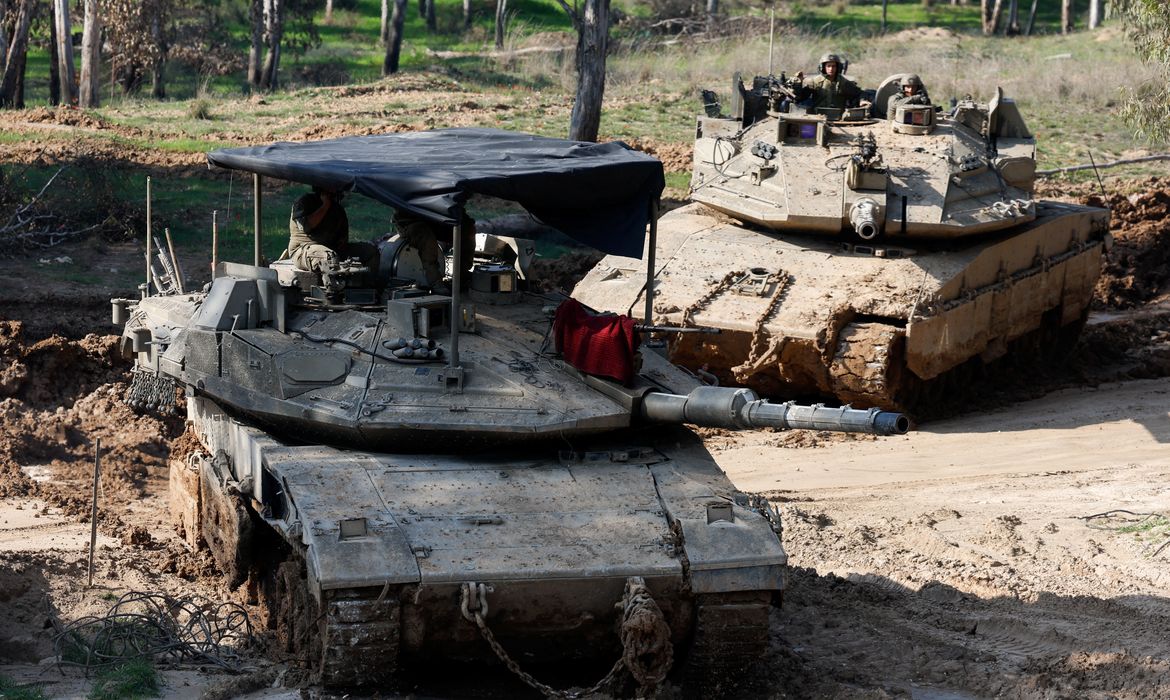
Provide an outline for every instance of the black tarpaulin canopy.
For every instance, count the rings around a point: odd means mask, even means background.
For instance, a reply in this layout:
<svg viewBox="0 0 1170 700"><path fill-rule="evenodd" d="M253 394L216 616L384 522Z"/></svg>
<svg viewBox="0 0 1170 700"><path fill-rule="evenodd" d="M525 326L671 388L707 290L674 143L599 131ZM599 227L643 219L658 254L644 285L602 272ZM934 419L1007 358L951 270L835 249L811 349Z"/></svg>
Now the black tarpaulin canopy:
<svg viewBox="0 0 1170 700"><path fill-rule="evenodd" d="M515 201L544 223L595 249L614 254L640 258L652 205L665 187L662 163L619 142L596 144L490 129L452 129L421 132L349 137L301 143L281 142L264 146L217 150L207 156L211 164L320 187L348 189L439 223L455 225L470 195L477 194Z"/></svg>

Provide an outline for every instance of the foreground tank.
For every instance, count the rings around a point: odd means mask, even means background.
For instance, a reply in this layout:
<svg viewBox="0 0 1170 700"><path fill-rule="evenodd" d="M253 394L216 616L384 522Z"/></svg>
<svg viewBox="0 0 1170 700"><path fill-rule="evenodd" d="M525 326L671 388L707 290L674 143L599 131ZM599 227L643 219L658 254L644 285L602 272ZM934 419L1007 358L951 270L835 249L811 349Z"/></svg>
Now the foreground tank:
<svg viewBox="0 0 1170 700"><path fill-rule="evenodd" d="M614 664L603 681L613 690L627 672L641 688L653 688L676 665L695 678L723 677L757 660L768 644L768 608L784 589L785 563L778 513L764 500L737 491L683 422L729 428L798 427L888 433L906 432L906 418L885 412L767 403L745 389L707 387L652 352L626 353L627 376L600 377L573 366L572 336L590 344L585 355L615 349L592 345L605 331L573 325L599 321L562 299L526 293L520 259L477 257L468 285L452 278L450 295L435 294L406 277L412 250L390 242L396 263L380 288L321 289L321 280L282 261L270 267L221 263L209 290L189 295L168 284L139 300L115 300L115 321L124 322L123 347L137 358L129 399L138 406L167 409L181 386L199 448L171 471L172 509L189 543L208 546L233 587L246 583L262 602L279 640L330 686L389 683L399 667L425 659L523 659L523 666L561 662ZM500 132L454 130L425 145L430 156L454 140L453 159L481 153L493 163ZM407 161L409 135L359 142L360 149L388 149L350 184L359 192L389 164ZM349 141L288 146L304 180L313 182L312 166L343 161ZM598 168L633 157L639 168L658 161L604 147ZM229 151L211 155L213 162L265 171L267 160L233 160ZM548 141L553 158L573 158L591 147ZM600 319L628 340L632 319ZM411 202L412 190L399 182L393 202ZM567 349L562 357L546 346L551 333ZM468 255L456 238L453 262Z"/></svg>
<svg viewBox="0 0 1170 700"><path fill-rule="evenodd" d="M1087 315L1104 248L1109 243L1107 210L1034 200L1035 142L1015 104L998 93L987 105L963 100L948 114L928 105L887 106L905 75L887 79L874 94L872 107L816 115L794 104L795 93L783 79L757 78L750 91L735 83L734 115L699 117L689 205L662 216L658 228L653 305L655 322L722 329L722 334L676 335L669 340L671 361L713 373L720 381L753 387L765 395L832 397L861 406L927 411L934 400L960 390L977 366L1011 353L1066 348L1073 343ZM576 297L593 308L624 311L644 302L644 261L612 255L602 260L573 291Z"/></svg>

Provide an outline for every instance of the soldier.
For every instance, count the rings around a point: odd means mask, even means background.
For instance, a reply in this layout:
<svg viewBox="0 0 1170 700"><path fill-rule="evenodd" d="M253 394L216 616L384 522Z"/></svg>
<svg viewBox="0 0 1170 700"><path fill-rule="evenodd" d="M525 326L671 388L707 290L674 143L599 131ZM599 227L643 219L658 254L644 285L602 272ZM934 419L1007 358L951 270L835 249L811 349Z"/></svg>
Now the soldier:
<svg viewBox="0 0 1170 700"><path fill-rule="evenodd" d="M452 245L452 227L440 225L405 210L396 210L394 217L395 228L405 243L417 251L426 276L426 285L439 293L448 293L449 289L442 282L444 271L441 264L439 241ZM466 271L470 267L475 245L475 221L464 213L460 226L463 270L462 282L466 283L470 280Z"/></svg>
<svg viewBox="0 0 1170 700"><path fill-rule="evenodd" d="M848 66L836 53L826 53L820 58L819 69L820 75L805 80L803 72L798 72L795 77L801 81L801 88L798 92L798 98L802 100L811 98L814 110L829 109L845 109L846 107L859 106L861 91L857 84L843 76Z"/></svg>
<svg viewBox="0 0 1170 700"><path fill-rule="evenodd" d="M340 261L351 258L357 258L370 269L369 278L376 279L378 252L373 244L360 242L352 243L348 241L349 228L347 215L341 204L344 192L320 187L314 187L312 192L301 196L293 205L290 217L290 240L287 251L297 267L322 274L326 286L333 286L340 283L335 274L340 270Z"/></svg>
<svg viewBox="0 0 1170 700"><path fill-rule="evenodd" d="M900 82L901 93L890 98L887 110L887 119L891 120L895 119L896 108L901 105L930 105L931 102L924 85L919 76L912 74L906 74Z"/></svg>

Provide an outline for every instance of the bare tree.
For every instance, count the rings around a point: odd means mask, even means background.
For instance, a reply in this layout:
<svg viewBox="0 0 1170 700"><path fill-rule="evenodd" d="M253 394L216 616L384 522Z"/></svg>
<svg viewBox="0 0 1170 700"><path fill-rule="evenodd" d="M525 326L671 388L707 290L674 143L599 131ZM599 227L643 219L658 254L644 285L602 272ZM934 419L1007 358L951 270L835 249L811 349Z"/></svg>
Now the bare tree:
<svg viewBox="0 0 1170 700"><path fill-rule="evenodd" d="M76 79L72 46L72 33L68 0L54 0L53 4L54 12L54 28L56 32L57 58L58 71L61 85L60 92L61 104L73 104L76 98L74 90Z"/></svg>
<svg viewBox="0 0 1170 700"><path fill-rule="evenodd" d="M0 0L0 73L1 75L7 63L8 38L5 17L8 8L6 0Z"/></svg>
<svg viewBox="0 0 1170 700"><path fill-rule="evenodd" d="M503 49L507 15L507 0L496 0L495 25L494 24L495 38L495 46L496 50Z"/></svg>
<svg viewBox="0 0 1170 700"><path fill-rule="evenodd" d="M152 53L151 72L151 95L157 99L162 99L166 97L165 80L165 69L169 47L163 32L163 9L160 5L156 5L150 19L150 34L152 43L155 49Z"/></svg>
<svg viewBox="0 0 1170 700"><path fill-rule="evenodd" d="M584 141L596 141L599 132L601 111L603 101L609 32L609 20L610 0L584 0L583 12L579 14L563 0L557 0L572 21L578 35L576 58L578 81L576 96L571 116L569 139Z"/></svg>
<svg viewBox="0 0 1170 700"><path fill-rule="evenodd" d="M283 32L283 0L264 0L264 41L267 51L261 73L260 88L269 91L276 90L278 83L279 65Z"/></svg>
<svg viewBox="0 0 1170 700"><path fill-rule="evenodd" d="M472 26L472 7L471 0L463 0L462 7L463 5L463 30L465 33L470 31Z"/></svg>
<svg viewBox="0 0 1170 700"><path fill-rule="evenodd" d="M706 0L706 9L707 31L710 32L714 31L716 25L718 8L718 0Z"/></svg>
<svg viewBox="0 0 1170 700"><path fill-rule="evenodd" d="M1089 10L1088 29L1095 29L1100 25L1101 19L1101 0L1089 0Z"/></svg>
<svg viewBox="0 0 1170 700"><path fill-rule="evenodd" d="M51 20L50 25L49 56L49 101L50 105L55 106L61 104L61 92L60 69L58 58L58 51L57 30L55 22Z"/></svg>
<svg viewBox="0 0 1170 700"><path fill-rule="evenodd" d="M100 58L102 25L97 0L84 0L84 17L82 47L81 73L79 89L79 106L83 108L97 108L100 104Z"/></svg>
<svg viewBox="0 0 1170 700"><path fill-rule="evenodd" d="M426 0L425 15L424 14L426 30L430 33L435 33L437 30L435 0Z"/></svg>
<svg viewBox="0 0 1170 700"><path fill-rule="evenodd" d="M1066 34L1070 32L1072 28L1072 0L1062 0L1061 29L1061 34Z"/></svg>
<svg viewBox="0 0 1170 700"><path fill-rule="evenodd" d="M998 30L998 26L1000 22L1002 10L1002 0L994 0L994 3L988 25L987 35L994 35Z"/></svg>
<svg viewBox="0 0 1170 700"><path fill-rule="evenodd" d="M389 31L386 43L386 51L381 74L385 76L398 72L399 62L407 0L394 0L393 12L389 24Z"/></svg>
<svg viewBox="0 0 1170 700"><path fill-rule="evenodd" d="M1009 0L1008 24L1005 30L1005 34L1011 36L1020 34L1019 17L1019 4L1018 0Z"/></svg>
<svg viewBox="0 0 1170 700"><path fill-rule="evenodd" d="M332 22L333 16L333 12L334 0L326 0L325 12L325 16L324 20L327 24Z"/></svg>
<svg viewBox="0 0 1170 700"><path fill-rule="evenodd" d="M23 75L25 67L30 25L35 9L34 0L21 0L15 21L3 74L0 80L0 107L23 107Z"/></svg>
<svg viewBox="0 0 1170 700"><path fill-rule="evenodd" d="M259 89L261 85L261 71L263 48L264 24L264 0L251 0L249 12L250 27L251 31L250 35L251 41L248 62L248 83L254 89Z"/></svg>

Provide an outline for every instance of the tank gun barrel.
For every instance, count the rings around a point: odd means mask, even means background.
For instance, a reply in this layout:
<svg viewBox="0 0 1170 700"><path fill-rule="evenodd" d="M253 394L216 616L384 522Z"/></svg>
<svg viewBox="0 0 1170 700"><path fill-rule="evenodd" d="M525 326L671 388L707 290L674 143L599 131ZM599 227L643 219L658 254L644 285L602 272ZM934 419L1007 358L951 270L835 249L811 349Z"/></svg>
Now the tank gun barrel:
<svg viewBox="0 0 1170 700"><path fill-rule="evenodd" d="M909 419L903 414L874 408L862 410L848 407L832 408L821 405L802 405L791 402L774 404L759 398L751 389L724 387L698 387L685 396L655 392L646 395L641 402L641 413L646 419L661 422L685 422L703 426L735 429L782 428L824 430L840 432L856 432L883 435L905 434L909 429Z"/></svg>

